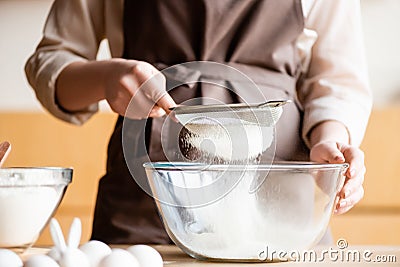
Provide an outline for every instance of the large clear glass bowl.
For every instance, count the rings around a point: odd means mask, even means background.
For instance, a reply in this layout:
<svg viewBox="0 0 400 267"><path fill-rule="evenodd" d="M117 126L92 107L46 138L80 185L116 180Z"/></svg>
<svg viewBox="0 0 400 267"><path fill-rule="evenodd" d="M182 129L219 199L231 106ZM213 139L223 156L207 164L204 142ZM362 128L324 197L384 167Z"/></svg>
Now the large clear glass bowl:
<svg viewBox="0 0 400 267"><path fill-rule="evenodd" d="M319 164L304 162L275 163L271 165L209 165L192 163L168 162L144 163L150 186L165 227L172 240L185 252L195 258L228 261L252 261L277 260L279 252L290 253L307 249L318 243L326 231L340 190L344 182L344 173L349 165L345 164Z"/></svg>
<svg viewBox="0 0 400 267"><path fill-rule="evenodd" d="M41 168L0 168L0 248L6 248L21 253L34 244L42 231L58 207L72 178L73 170L68 168L54 168L45 167Z"/></svg>

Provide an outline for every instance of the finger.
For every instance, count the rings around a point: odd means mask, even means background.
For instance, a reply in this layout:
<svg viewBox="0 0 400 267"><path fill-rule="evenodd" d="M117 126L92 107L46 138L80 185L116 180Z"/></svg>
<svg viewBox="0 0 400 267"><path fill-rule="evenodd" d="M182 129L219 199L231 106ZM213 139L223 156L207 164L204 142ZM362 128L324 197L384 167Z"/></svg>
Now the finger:
<svg viewBox="0 0 400 267"><path fill-rule="evenodd" d="M339 214L341 214L348 211L350 209L362 199L364 195L364 191L363 187L359 187L357 190L350 195L344 199L341 199L338 204L336 213Z"/></svg>
<svg viewBox="0 0 400 267"><path fill-rule="evenodd" d="M134 95L140 95L140 98L144 96L150 100L155 101L158 107L154 110L152 109L149 113L149 117L158 117L163 116L170 113L170 108L176 106L175 102L172 98L166 91L166 80L164 75L160 72L153 66L145 62L140 62L132 68L132 73L135 79L140 86ZM163 111L159 110L158 108L163 109Z"/></svg>
<svg viewBox="0 0 400 267"><path fill-rule="evenodd" d="M124 94L128 94L130 95L129 99L133 96L134 96L140 84L134 75L130 74L126 74L128 75L124 75L120 80L120 86L121 84L122 88L126 90L126 92L124 92Z"/></svg>
<svg viewBox="0 0 400 267"><path fill-rule="evenodd" d="M160 117L164 116L166 113L162 108L158 106L154 106L150 112L149 115L149 117L153 118Z"/></svg>
<svg viewBox="0 0 400 267"><path fill-rule="evenodd" d="M129 97L124 97L126 98L119 98L118 100L114 100L114 102L112 102L108 101L109 104L111 109L116 113L117 113L120 115L125 116L126 114L129 103Z"/></svg>
<svg viewBox="0 0 400 267"><path fill-rule="evenodd" d="M132 67L132 73L135 77L139 83L139 84L143 84L157 72L157 70L155 70L153 66L145 62L137 62L139 63Z"/></svg>
<svg viewBox="0 0 400 267"><path fill-rule="evenodd" d="M343 163L345 160L344 156L337 146L335 142L331 142L327 143L323 143L315 145L312 149L310 153L310 159L318 162L335 163Z"/></svg>
<svg viewBox="0 0 400 267"><path fill-rule="evenodd" d="M168 114L172 111L169 109L177 106L175 102L172 98L168 93L166 93L157 101L157 105L160 107Z"/></svg>
<svg viewBox="0 0 400 267"><path fill-rule="evenodd" d="M160 100L167 94L166 87L166 79L164 75L153 66L145 62L140 62L134 67L132 71L137 80L140 85L139 91L140 90L144 91L143 92L148 98L157 103L162 101L159 105L167 112L169 112L168 108L171 106L166 107L164 106L166 99ZM173 99L169 95L169 101Z"/></svg>
<svg viewBox="0 0 400 267"><path fill-rule="evenodd" d="M351 178L355 177L364 171L365 166L364 165L364 153L359 149L355 147L353 147L345 146L343 150L342 151L347 163L351 164L350 165L349 168L346 173L347 178Z"/></svg>
<svg viewBox="0 0 400 267"><path fill-rule="evenodd" d="M339 215L343 214L347 212L353 208L353 206L349 206L349 207L342 208L338 208L337 211L336 209L334 213L337 215Z"/></svg>
<svg viewBox="0 0 400 267"><path fill-rule="evenodd" d="M358 176L351 178L346 179L345 183L340 193L340 194L342 198L346 198L358 189L363 184L365 175L365 170L364 169Z"/></svg>

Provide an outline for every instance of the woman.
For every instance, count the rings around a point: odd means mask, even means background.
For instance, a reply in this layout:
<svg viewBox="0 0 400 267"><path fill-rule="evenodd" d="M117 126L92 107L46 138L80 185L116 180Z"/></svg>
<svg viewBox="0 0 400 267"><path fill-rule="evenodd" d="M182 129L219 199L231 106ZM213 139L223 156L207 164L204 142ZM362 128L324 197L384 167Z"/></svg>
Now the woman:
<svg viewBox="0 0 400 267"><path fill-rule="evenodd" d="M169 241L156 212L154 202L135 183L131 177L122 152L122 119L130 101L142 84L165 67L190 61L213 61L233 66L254 80L260 88L266 99L292 99L297 105L287 106L277 126L277 157L287 160L309 160L333 163L349 162L350 166L336 211L339 215L352 208L363 196L363 182L365 170L363 153L358 147L361 142L371 109L371 96L368 86L361 31L359 2L355 0L290 0L286 1L266 0L248 1L218 0L186 0L110 1L80 0L67 1L55 0L47 20L42 41L26 65L27 76L41 103L55 116L71 123L82 124L96 112L98 100L106 99L114 111L121 115L109 144L107 174L100 180L92 238L112 243L165 243ZM129 116L132 120L131 133L134 140L146 143L151 160L165 159L160 140L163 117L175 105L199 96L208 97L229 103L237 101L249 92L236 86L237 96L212 86L198 85L188 91L188 86L180 86L166 94L164 79L160 78L140 92L144 92L141 99L155 104L148 116L152 118L144 136L140 129L148 112L137 109ZM113 60L95 61L99 43L104 38L108 39ZM133 151L133 159L140 163L144 152L138 146ZM142 100L134 100L138 106Z"/></svg>

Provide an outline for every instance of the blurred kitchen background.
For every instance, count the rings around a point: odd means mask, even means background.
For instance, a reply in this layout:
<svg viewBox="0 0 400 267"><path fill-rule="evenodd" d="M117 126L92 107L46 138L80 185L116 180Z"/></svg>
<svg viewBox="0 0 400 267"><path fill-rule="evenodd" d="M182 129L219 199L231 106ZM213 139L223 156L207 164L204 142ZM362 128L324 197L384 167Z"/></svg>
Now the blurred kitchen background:
<svg viewBox="0 0 400 267"><path fill-rule="evenodd" d="M72 126L55 119L45 112L39 104L26 80L23 68L27 58L32 53L40 38L43 25L52 2L51 0L0 0L0 141L9 140L14 148L5 166L72 166L75 170L74 179L56 215L66 229L74 216L82 218L84 242L90 237L92 215L97 189L97 182L105 170L106 151L108 139L111 134L116 117L109 109L106 104L102 102L101 111L82 127ZM400 125L400 33L400 0L361 0L363 17L363 24L371 86L374 94L374 107L372 115L362 147L366 155L367 172L365 184L365 197L359 205L347 214L333 217L331 224L335 239L344 238L351 244L400 244L400 143L399 139ZM38 244L50 244L47 228L39 240ZM107 43L103 43L99 58L108 58Z"/></svg>

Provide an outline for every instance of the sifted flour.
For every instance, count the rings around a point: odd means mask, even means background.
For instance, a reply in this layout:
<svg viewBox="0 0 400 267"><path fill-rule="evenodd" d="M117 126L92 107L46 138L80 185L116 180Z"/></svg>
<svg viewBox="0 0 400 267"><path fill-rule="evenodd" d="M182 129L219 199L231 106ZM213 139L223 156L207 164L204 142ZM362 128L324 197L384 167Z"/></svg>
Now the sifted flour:
<svg viewBox="0 0 400 267"><path fill-rule="evenodd" d="M276 172L270 173L265 184L256 192L250 192L251 186L260 173L253 171L244 171L240 177L228 177L228 179L238 179L236 186L224 197L214 202L204 206L194 208L193 231L189 230L189 242L184 242L193 247L193 251L198 251L204 256L223 259L259 259L259 254L268 246L269 251L289 250L297 248L305 248L312 244L318 236L322 234L329 220L329 216L324 220L314 220L314 193L315 187L314 178L309 174L295 174ZM190 131L184 136L186 146L195 148L198 152L198 160L207 163L223 163L256 164L262 153L271 146L274 136L274 128L246 123L230 123L226 121L222 123L213 123L213 121L202 120L196 123L189 123L184 126Z"/></svg>
<svg viewBox="0 0 400 267"><path fill-rule="evenodd" d="M313 244L318 237L323 234L329 221L329 216L325 216L323 220L314 217L314 192L315 186L313 178L310 174L297 175L290 177L282 173L270 173L268 184L256 193L249 193L249 189L256 174L251 172L246 172L236 186L226 196L215 202L201 207L194 208L195 219L196 223L206 230L200 233L193 232L189 235L191 239L188 243L195 251L199 251L204 255L211 258L228 259L250 259L257 260L260 253L268 247L268 251L287 251L306 248ZM329 199L323 198L323 205L328 205ZM298 190L300 183L302 190Z"/></svg>

